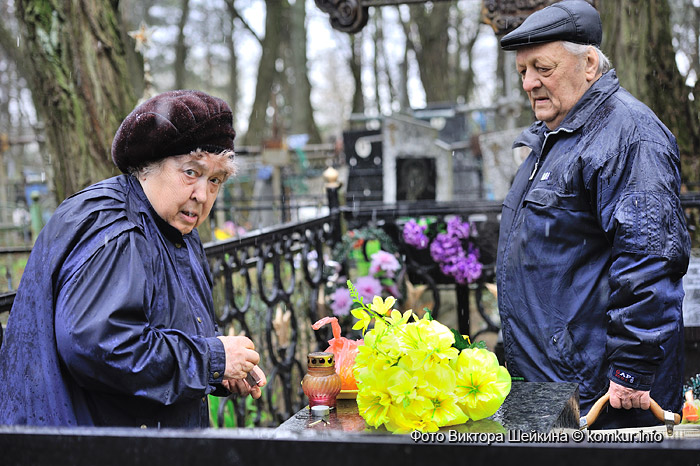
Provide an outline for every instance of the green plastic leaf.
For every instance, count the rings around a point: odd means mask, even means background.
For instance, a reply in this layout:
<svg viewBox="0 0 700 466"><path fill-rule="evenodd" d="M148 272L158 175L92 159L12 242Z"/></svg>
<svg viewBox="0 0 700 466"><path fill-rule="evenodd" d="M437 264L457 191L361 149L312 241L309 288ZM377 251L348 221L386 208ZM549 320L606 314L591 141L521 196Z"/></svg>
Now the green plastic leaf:
<svg viewBox="0 0 700 466"><path fill-rule="evenodd" d="M475 342L470 345L469 344L469 348L474 349L482 349L486 350L488 349L485 342L482 339L481 341Z"/></svg>
<svg viewBox="0 0 700 466"><path fill-rule="evenodd" d="M464 338L459 331L454 329L450 329L454 336L455 342L452 346L461 351L465 349L488 349L485 342L482 340L474 343L470 342L469 338Z"/></svg>
<svg viewBox="0 0 700 466"><path fill-rule="evenodd" d="M471 347L470 341L464 338L460 332L454 329L450 329L454 336L456 342L452 346L456 348L457 350L461 351Z"/></svg>

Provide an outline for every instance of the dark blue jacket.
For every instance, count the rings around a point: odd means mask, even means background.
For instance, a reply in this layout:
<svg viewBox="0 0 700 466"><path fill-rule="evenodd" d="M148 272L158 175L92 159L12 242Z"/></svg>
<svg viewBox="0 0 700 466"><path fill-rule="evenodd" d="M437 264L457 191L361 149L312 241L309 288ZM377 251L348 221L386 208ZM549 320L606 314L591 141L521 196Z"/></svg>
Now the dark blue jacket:
<svg viewBox="0 0 700 466"><path fill-rule="evenodd" d="M21 281L10 316L0 354L0 424L204 427L209 425L206 395L219 388L225 365L224 347L216 337L209 269L197 231L184 236L161 219L151 207L138 181L130 176L122 175L93 185L67 199L58 208L37 239Z"/></svg>
<svg viewBox="0 0 700 466"><path fill-rule="evenodd" d="M551 131L540 121L522 133L513 146L527 146L533 150L519 169L503 205L498 252L497 279L507 367L513 376L520 376L529 381L566 381L579 383L582 414L588 412L593 402L607 391L609 379L627 387L651 391L651 396L665 409L680 411L683 367L682 278L687 269L690 246L684 215L679 202L680 162L675 138L650 110L621 87L613 70L593 84L557 129ZM650 412L611 412L611 426L654 424Z"/></svg>

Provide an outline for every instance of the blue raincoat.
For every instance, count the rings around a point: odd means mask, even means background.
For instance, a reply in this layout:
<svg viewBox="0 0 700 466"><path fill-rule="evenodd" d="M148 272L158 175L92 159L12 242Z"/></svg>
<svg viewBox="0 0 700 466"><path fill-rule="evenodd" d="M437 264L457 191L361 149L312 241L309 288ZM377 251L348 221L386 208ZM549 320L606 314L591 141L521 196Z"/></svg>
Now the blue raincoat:
<svg viewBox="0 0 700 466"><path fill-rule="evenodd" d="M32 251L13 305L0 354L0 424L204 427L209 425L207 394L223 389L220 385L225 367L225 354L214 318L209 269L197 231L184 236L155 213L137 180L133 176L121 175L91 186L64 201L41 232Z"/></svg>
<svg viewBox="0 0 700 466"><path fill-rule="evenodd" d="M543 122L537 122L519 136L513 147L526 146L533 150L520 167L503 205L498 251L497 277L506 363L511 374L532 381L578 382L582 415L608 390L609 379L632 389L647 390L662 407L680 412L683 366L682 278L687 270L690 242L679 199L680 179L680 160L675 138L650 110L621 87L613 69L602 76L582 97L558 128L550 132ZM607 409L595 427L614 427L652 425L656 422L649 411Z"/></svg>

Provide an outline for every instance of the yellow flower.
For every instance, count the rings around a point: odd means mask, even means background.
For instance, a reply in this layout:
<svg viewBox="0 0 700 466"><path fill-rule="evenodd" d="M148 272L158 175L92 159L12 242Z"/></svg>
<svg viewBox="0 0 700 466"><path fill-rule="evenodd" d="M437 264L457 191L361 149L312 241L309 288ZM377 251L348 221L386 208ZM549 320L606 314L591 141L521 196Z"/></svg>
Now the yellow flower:
<svg viewBox="0 0 700 466"><path fill-rule="evenodd" d="M454 337L449 329L443 325L433 321L422 320L418 322L405 325L404 327L406 335L407 347L406 354L410 356L411 370L418 370L422 367L425 371L434 363L447 363L448 361L457 357L460 352L455 348L451 346L454 342ZM449 332L449 336L445 331Z"/></svg>
<svg viewBox="0 0 700 466"><path fill-rule="evenodd" d="M371 309L375 312L381 316L383 316L389 312L390 312L396 300L393 296L387 297L385 301L379 296L375 296L371 305Z"/></svg>
<svg viewBox="0 0 700 466"><path fill-rule="evenodd" d="M435 422L440 426L446 426L464 423L469 419L457 404L457 398L454 393L456 381L456 376L454 370L447 365L441 364L434 364L430 369L423 372L427 384L418 393L424 397L432 404L427 414Z"/></svg>
<svg viewBox="0 0 700 466"><path fill-rule="evenodd" d="M425 399L418 394L418 387L421 381L415 374L408 371L399 366L393 366L385 373L388 380L388 390L394 404L407 408L414 400L420 402Z"/></svg>
<svg viewBox="0 0 700 466"><path fill-rule="evenodd" d="M402 408L392 404L387 413L387 420L385 424L386 428L393 433L402 434L408 433L417 430L423 432L435 432L439 430L440 425L428 414L431 406L430 401L424 406L414 406L414 403L408 408Z"/></svg>
<svg viewBox="0 0 700 466"><path fill-rule="evenodd" d="M363 335L366 330L371 322L372 318L364 309L359 308L357 309L352 309L351 314L359 321L355 323L351 329L356 330L362 329Z"/></svg>
<svg viewBox="0 0 700 466"><path fill-rule="evenodd" d="M454 335L448 327L435 320L431 320L421 319L417 324L423 329L422 334L429 336L428 344L437 348L449 348L455 343Z"/></svg>
<svg viewBox="0 0 700 466"><path fill-rule="evenodd" d="M460 352L453 346L456 337L449 328L430 318L418 319L410 309L402 313L394 309L395 299L375 296L370 306L355 297L355 302L363 306L351 312L358 320L353 329L362 329L365 343L358 348L353 371L358 387L357 403L359 413L371 427L384 426L393 433L406 433L416 430L424 432L436 432L441 427L462 424L472 418L476 420L492 415L502 403L510 389L510 377L505 368L499 366L495 355L487 350L469 349ZM374 319L374 327L368 329Z"/></svg>
<svg viewBox="0 0 700 466"><path fill-rule="evenodd" d="M360 414L370 426L378 427L388 421L387 413L392 400L387 388L387 380L381 372L368 371L365 375L362 384L358 379L358 389L357 400L358 410Z"/></svg>
<svg viewBox="0 0 700 466"><path fill-rule="evenodd" d="M456 375L456 385L455 392L459 405L467 416L474 420L479 420L493 415L503 403L511 388L511 378L505 367L499 365L495 354L485 349L464 349L454 363Z"/></svg>
<svg viewBox="0 0 700 466"><path fill-rule="evenodd" d="M367 358L367 360L361 360L358 364L358 357L361 355L358 351L353 372L359 387L360 384L370 384L375 383L375 379L376 375L385 373L393 364L384 358L378 356Z"/></svg>
<svg viewBox="0 0 700 466"><path fill-rule="evenodd" d="M402 314L397 310L394 309L386 319L389 324L394 325L399 325L406 324L410 318L413 314L412 310L407 310Z"/></svg>
<svg viewBox="0 0 700 466"><path fill-rule="evenodd" d="M445 394L447 393L437 392L437 395L429 400L433 405L432 416L432 420L440 426L449 426L466 423L469 419L469 418L458 405L456 401L456 398L453 393Z"/></svg>

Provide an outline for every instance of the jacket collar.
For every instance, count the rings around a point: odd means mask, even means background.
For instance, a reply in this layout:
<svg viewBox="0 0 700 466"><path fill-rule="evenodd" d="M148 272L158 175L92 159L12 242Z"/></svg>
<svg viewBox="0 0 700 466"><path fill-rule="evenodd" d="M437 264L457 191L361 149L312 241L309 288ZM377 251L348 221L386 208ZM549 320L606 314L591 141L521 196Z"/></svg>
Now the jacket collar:
<svg viewBox="0 0 700 466"><path fill-rule="evenodd" d="M140 183L136 177L131 175L126 175L129 188L129 192L135 194L135 200L127 193L127 198L132 200L132 209L138 212L145 213L155 224L167 239L174 243L183 243L183 239L188 235L183 235L176 229L159 216L152 206L145 193ZM192 236L192 233L187 234Z"/></svg>
<svg viewBox="0 0 700 466"><path fill-rule="evenodd" d="M557 133L560 131L573 132L578 130L587 122L591 120L592 115L608 97L618 90L620 85L614 69L602 75L584 94L567 115L558 128L550 131L543 121L538 121L520 134L513 144L513 148L524 146L530 147L534 151L539 151L543 144L546 136L551 133Z"/></svg>

